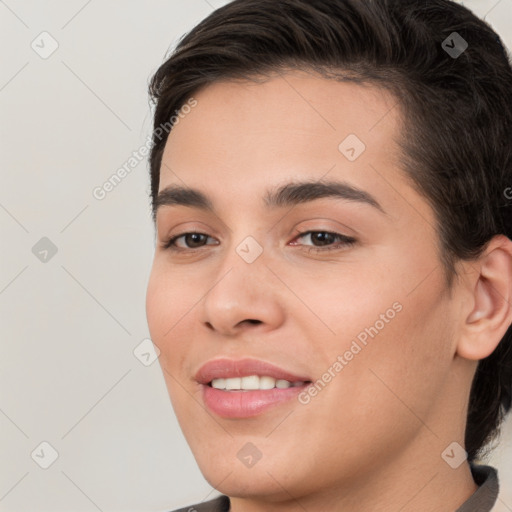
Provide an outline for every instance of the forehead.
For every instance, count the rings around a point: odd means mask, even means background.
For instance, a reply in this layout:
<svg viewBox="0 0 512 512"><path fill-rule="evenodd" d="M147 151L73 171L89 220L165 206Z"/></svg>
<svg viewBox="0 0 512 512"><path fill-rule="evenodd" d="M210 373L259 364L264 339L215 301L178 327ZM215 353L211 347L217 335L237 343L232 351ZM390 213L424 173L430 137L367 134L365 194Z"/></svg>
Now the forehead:
<svg viewBox="0 0 512 512"><path fill-rule="evenodd" d="M169 135L162 160L169 166L187 163L187 172L199 167L204 168L206 154L213 167L217 162L226 169L253 170L257 167L259 173L274 170L276 163L285 161L296 168L305 162L309 164L317 162L319 167L328 169L336 164L345 167L358 167L357 162L346 159L354 156L347 147L348 153L343 154L341 144L347 140L347 146L355 145L356 158L360 152L362 160L383 163L383 158L390 159L396 155L393 140L399 133L399 109L396 99L384 89L375 86L330 80L302 71L295 71L285 74L275 75L263 82L239 81L215 82L193 95L198 104L181 118ZM161 175L165 179L165 167Z"/></svg>
<svg viewBox="0 0 512 512"><path fill-rule="evenodd" d="M398 146L395 141L401 134L402 119L398 100L385 89L369 84L364 85L327 79L312 73L295 71L268 78L264 81L226 81L210 84L193 95L197 103L182 116L169 135L163 155L159 190L175 184L205 190L213 200L229 197L234 206L248 205L240 198L240 205L235 205L235 197L248 197L267 190L269 186L288 182L298 177L314 180L326 178L346 181L381 198L379 203L417 202L423 200L413 192L400 166Z"/></svg>
<svg viewBox="0 0 512 512"><path fill-rule="evenodd" d="M168 137L162 161L159 193L177 186L198 190L213 206L215 217L232 227L243 229L255 223L268 223L273 226L290 209L269 211L264 201L270 192L297 181L337 181L368 193L382 208L386 215L360 202L340 200L336 202L336 214L363 227L368 234L373 233L374 243L402 246L406 253L410 244L425 245L425 254L433 255L438 246L437 223L434 212L425 198L418 193L402 166L400 152L396 142L403 132L400 106L395 98L384 89L325 79L305 74L295 73L276 77L263 83L235 82L221 82L210 85L193 96L197 103L175 126ZM174 216L167 207L157 217L157 225L165 227ZM335 215L333 210L316 203L314 215Z"/></svg>

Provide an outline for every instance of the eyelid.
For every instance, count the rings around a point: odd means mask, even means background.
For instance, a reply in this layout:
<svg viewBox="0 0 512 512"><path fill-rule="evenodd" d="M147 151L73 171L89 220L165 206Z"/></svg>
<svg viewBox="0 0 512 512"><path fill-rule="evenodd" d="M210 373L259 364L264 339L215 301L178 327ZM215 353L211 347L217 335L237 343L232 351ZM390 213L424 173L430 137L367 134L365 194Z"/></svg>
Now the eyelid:
<svg viewBox="0 0 512 512"><path fill-rule="evenodd" d="M333 245L319 246L299 244L299 246L308 247L308 252L314 252L319 253L334 250L342 251L344 248L349 247L357 243L357 239L351 236L321 228L315 228L305 231L295 230L295 235L291 242L314 233L322 233L331 235L339 241ZM202 250L209 245L219 245L220 241L214 244L208 244L195 248L185 248L176 246L177 240L188 235L200 235L208 239L213 237L207 234L196 230L197 231L186 231L176 234L171 235L161 243L163 249L178 253L194 253Z"/></svg>
<svg viewBox="0 0 512 512"><path fill-rule="evenodd" d="M294 233L298 234L306 232L320 232L318 231L333 233L342 235L346 237L357 237L361 234L353 227L329 217L320 216L316 216L306 220L305 222L302 222L295 224L300 227L294 227L293 232Z"/></svg>
<svg viewBox="0 0 512 512"><path fill-rule="evenodd" d="M333 245L323 246L305 245L305 247L308 247L308 252L322 252L332 250L336 250L340 251L344 249L343 248L351 246L357 243L357 239L351 236L346 235L338 232L321 229L312 229L305 231L300 231L294 240L299 239L311 234L316 233L325 233L333 236L341 241Z"/></svg>
<svg viewBox="0 0 512 512"><path fill-rule="evenodd" d="M194 234L205 236L208 238L215 238L205 233L198 231L184 231L184 232L176 234L171 235L163 240L161 245L165 249L173 250L177 252L182 251L189 251L187 252L199 250L207 246L203 246L198 248L182 248L175 245L175 241L187 235ZM218 245L218 243L214 244L206 244L209 245Z"/></svg>
<svg viewBox="0 0 512 512"><path fill-rule="evenodd" d="M173 238L192 233L202 234L213 238L218 235L218 231L210 225L199 220L190 221L180 222L172 226L172 228L163 224L162 226L162 230L157 230L157 236L161 246L165 245Z"/></svg>

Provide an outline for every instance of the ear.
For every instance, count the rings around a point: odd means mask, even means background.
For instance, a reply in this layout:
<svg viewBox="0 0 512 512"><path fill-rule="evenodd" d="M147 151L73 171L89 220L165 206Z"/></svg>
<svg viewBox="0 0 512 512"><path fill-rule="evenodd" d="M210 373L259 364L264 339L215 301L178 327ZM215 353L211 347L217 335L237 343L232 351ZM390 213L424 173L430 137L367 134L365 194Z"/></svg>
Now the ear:
<svg viewBox="0 0 512 512"><path fill-rule="evenodd" d="M512 241L503 235L498 235L491 240L483 254L476 260L464 263L468 270L472 271L467 290L467 303L471 305L470 312L464 311L464 322L457 346L457 353L462 357L472 360L481 360L492 354L505 334L512 322Z"/></svg>

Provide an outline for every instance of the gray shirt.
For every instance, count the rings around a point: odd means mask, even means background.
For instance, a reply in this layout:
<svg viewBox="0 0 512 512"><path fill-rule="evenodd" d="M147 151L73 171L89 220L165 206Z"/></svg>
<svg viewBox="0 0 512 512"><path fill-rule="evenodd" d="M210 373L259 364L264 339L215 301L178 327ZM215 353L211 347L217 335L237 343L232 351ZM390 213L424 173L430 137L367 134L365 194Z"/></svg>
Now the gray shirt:
<svg viewBox="0 0 512 512"><path fill-rule="evenodd" d="M454 512L491 512L495 504L498 497L499 487L497 472L493 467L482 465L470 465L474 481L479 487L475 493L459 508ZM229 512L230 504L229 497L224 495L212 500L176 510L173 512Z"/></svg>

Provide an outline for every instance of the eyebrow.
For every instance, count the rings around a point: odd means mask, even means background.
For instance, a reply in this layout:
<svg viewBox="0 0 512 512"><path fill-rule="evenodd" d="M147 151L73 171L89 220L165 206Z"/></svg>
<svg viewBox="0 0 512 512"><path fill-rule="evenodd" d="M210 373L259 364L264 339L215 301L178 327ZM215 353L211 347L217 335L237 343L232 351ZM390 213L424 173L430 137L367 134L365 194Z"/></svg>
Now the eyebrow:
<svg viewBox="0 0 512 512"><path fill-rule="evenodd" d="M292 182L276 187L267 190L263 198L265 208L280 208L294 206L323 198L337 198L369 205L382 213L388 215L377 200L369 193L345 182L320 180L322 181L306 181ZM214 204L206 194L197 189L178 185L170 185L159 192L153 206L154 219L159 208L163 206L176 205L192 207L215 212Z"/></svg>

